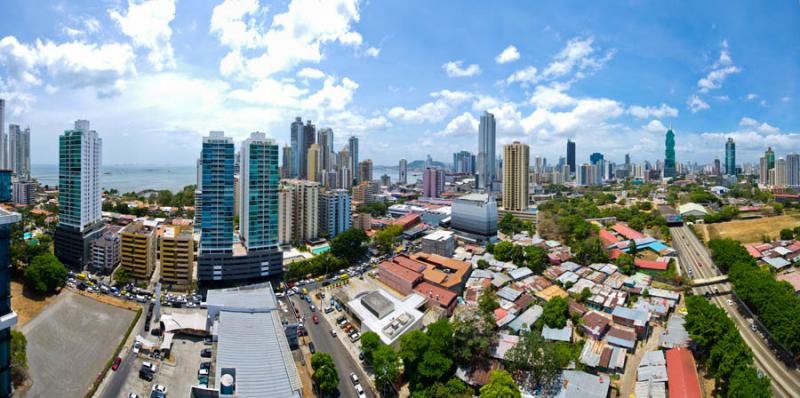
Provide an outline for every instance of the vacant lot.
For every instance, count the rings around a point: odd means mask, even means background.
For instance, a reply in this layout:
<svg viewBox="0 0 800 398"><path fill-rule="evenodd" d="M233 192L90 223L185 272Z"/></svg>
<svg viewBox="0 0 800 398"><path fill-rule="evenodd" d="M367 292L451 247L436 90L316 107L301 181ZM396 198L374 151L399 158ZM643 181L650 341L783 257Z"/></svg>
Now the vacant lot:
<svg viewBox="0 0 800 398"><path fill-rule="evenodd" d="M20 327L35 317L49 305L57 299L58 295L42 296L24 287L23 283L13 280L11 282L11 303L13 310L17 313L18 317L17 327Z"/></svg>
<svg viewBox="0 0 800 398"><path fill-rule="evenodd" d="M32 386L25 396L30 397L83 397L90 386L111 356L135 315L132 311L118 308L65 290L57 300L20 329L28 339L28 359L32 381Z"/></svg>
<svg viewBox="0 0 800 398"><path fill-rule="evenodd" d="M705 235L706 239L721 239L730 238L745 243L750 243L761 242L763 235L767 235L772 239L777 239L781 229L788 228L793 228L800 225L800 215L782 215L784 216L767 217L759 219L743 220L737 220L728 222L706 225L706 231Z"/></svg>

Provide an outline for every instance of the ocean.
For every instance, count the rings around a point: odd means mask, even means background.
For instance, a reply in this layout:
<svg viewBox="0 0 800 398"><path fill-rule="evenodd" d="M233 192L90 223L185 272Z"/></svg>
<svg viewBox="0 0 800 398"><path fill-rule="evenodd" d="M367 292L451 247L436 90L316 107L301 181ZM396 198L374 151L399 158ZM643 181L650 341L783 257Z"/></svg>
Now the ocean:
<svg viewBox="0 0 800 398"><path fill-rule="evenodd" d="M149 189L161 190L166 189L176 192L180 190L185 186L195 184L196 176L196 166L170 166L148 165L102 165L101 186L105 190L114 188L121 192L138 192ZM58 184L58 165L31 164L31 175L38 180L40 184L52 186Z"/></svg>

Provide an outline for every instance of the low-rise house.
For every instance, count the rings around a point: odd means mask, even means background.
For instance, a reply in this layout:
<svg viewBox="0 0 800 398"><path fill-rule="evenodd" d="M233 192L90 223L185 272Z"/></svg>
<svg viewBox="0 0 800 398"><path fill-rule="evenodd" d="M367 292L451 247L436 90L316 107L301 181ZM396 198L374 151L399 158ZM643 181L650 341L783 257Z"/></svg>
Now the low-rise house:
<svg viewBox="0 0 800 398"><path fill-rule="evenodd" d="M543 326L542 332L542 336L545 340L552 341L560 341L570 343L572 340L572 326L571 322L567 322L569 323L562 328L551 328L546 325Z"/></svg>
<svg viewBox="0 0 800 398"><path fill-rule="evenodd" d="M414 289L414 291L428 299L426 306L428 308L434 307L443 309L447 316L451 316L457 304L457 294L454 292L431 283L427 282L420 282Z"/></svg>
<svg viewBox="0 0 800 398"><path fill-rule="evenodd" d="M610 378L605 375L595 375L580 371L572 370L564 370L561 375L559 385L560 389L552 396L555 398L608 398L610 387Z"/></svg>
<svg viewBox="0 0 800 398"><path fill-rule="evenodd" d="M696 363L690 350L679 347L671 349L666 352L666 360L668 375L668 390L670 398L698 398L702 397L700 386L696 369Z"/></svg>
<svg viewBox="0 0 800 398"><path fill-rule="evenodd" d="M635 331L631 329L627 329L619 326L612 326L608 331L606 337L608 344L627 349L629 352L633 352L635 348L637 340Z"/></svg>
<svg viewBox="0 0 800 398"><path fill-rule="evenodd" d="M616 307L612 312L612 318L615 323L634 329L638 337L643 337L647 335L650 315L647 311L638 310L625 307Z"/></svg>
<svg viewBox="0 0 800 398"><path fill-rule="evenodd" d="M601 339L605 334L611 322L609 318L596 311L588 311L582 318L582 322L581 326L589 336L595 339Z"/></svg>
<svg viewBox="0 0 800 398"><path fill-rule="evenodd" d="M507 324L509 328L516 333L519 333L523 331L528 332L536 321L540 318L543 312L543 308L538 305L534 305L524 311L511 322Z"/></svg>
<svg viewBox="0 0 800 398"><path fill-rule="evenodd" d="M663 348L688 347L690 340L689 332L685 328L685 321L683 317L676 314L671 317L667 323L666 329L659 335L659 347Z"/></svg>
<svg viewBox="0 0 800 398"><path fill-rule="evenodd" d="M512 348L518 344L520 337L516 335L501 332L497 334L497 342L491 349L490 353L491 357L499 360L504 360L507 352Z"/></svg>

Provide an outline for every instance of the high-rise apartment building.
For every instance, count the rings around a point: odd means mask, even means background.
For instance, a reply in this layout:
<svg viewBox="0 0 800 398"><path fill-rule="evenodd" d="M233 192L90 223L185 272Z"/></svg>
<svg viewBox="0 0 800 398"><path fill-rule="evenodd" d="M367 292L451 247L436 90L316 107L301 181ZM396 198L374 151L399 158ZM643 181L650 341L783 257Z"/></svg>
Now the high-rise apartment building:
<svg viewBox="0 0 800 398"><path fill-rule="evenodd" d="M767 168L772 170L775 166L775 154L771 147L768 147L768 149L765 153L765 156L767 160Z"/></svg>
<svg viewBox="0 0 800 398"><path fill-rule="evenodd" d="M477 188L491 191L492 187L492 183L495 179L495 166L496 158L495 154L496 138L496 123L494 115L487 111L480 117L479 132L479 136L477 162Z"/></svg>
<svg viewBox="0 0 800 398"><path fill-rule="evenodd" d="M316 144L316 126L310 122L312 121L308 119L303 127L303 143L304 145L301 149L301 168L303 168L301 171L300 178L308 179L307 169L308 161L308 153L312 145ZM307 165L304 169L302 165Z"/></svg>
<svg viewBox="0 0 800 398"><path fill-rule="evenodd" d="M282 161L280 170L280 174L281 178L292 178L292 166L293 162L292 157L292 150L291 146L287 145L282 148Z"/></svg>
<svg viewBox="0 0 800 398"><path fill-rule="evenodd" d="M367 159L358 163L358 176L359 182L368 182L373 180L373 164L371 159Z"/></svg>
<svg viewBox="0 0 800 398"><path fill-rule="evenodd" d="M333 238L351 227L351 201L349 192L345 189L333 189L320 194L319 211L319 218L320 216L319 227L321 232L327 235L328 240Z"/></svg>
<svg viewBox="0 0 800 398"><path fill-rule="evenodd" d="M8 139L5 130L5 100L0 98L0 169L8 169L10 165L8 161Z"/></svg>
<svg viewBox="0 0 800 398"><path fill-rule="evenodd" d="M19 180L26 181L30 179L30 128L22 129L17 125L9 125L9 155L10 168Z"/></svg>
<svg viewBox="0 0 800 398"><path fill-rule="evenodd" d="M441 169L429 167L424 170L423 175L423 197L434 198L439 198L444 190L445 171Z"/></svg>
<svg viewBox="0 0 800 398"><path fill-rule="evenodd" d="M148 281L155 267L156 255L156 242L154 229L146 225L142 222L135 222L126 226L120 233L120 268L126 270L130 278L140 281Z"/></svg>
<svg viewBox="0 0 800 398"><path fill-rule="evenodd" d="M12 185L12 196L14 205L19 205L26 206L34 204L35 199L36 187L36 183L32 181L24 181L20 180L18 181L14 181Z"/></svg>
<svg viewBox="0 0 800 398"><path fill-rule="evenodd" d="M319 183L303 180L284 180L279 195L279 215L278 219L279 227L279 241L285 244L289 243L300 244L317 239L319 235Z"/></svg>
<svg viewBox="0 0 800 398"><path fill-rule="evenodd" d="M102 159L102 142L96 131L90 129L89 121L77 120L73 130L66 130L59 138L59 222L54 235L54 252L61 262L73 268L81 269L89 262L90 241L102 231L101 196L100 178Z"/></svg>
<svg viewBox="0 0 800 398"><path fill-rule="evenodd" d="M759 160L759 184L763 186L768 186L772 184L769 180L769 171L771 170L768 166L768 157L761 157Z"/></svg>
<svg viewBox="0 0 800 398"><path fill-rule="evenodd" d="M575 142L568 138L567 143L567 155L566 157L571 173L576 173L576 146Z"/></svg>
<svg viewBox="0 0 800 398"><path fill-rule="evenodd" d="M351 136L348 141L348 146L350 161L349 166L352 173L352 177L354 182L350 185L362 181L359 172L360 172L358 168L359 164L359 141L357 137Z"/></svg>
<svg viewBox="0 0 800 398"><path fill-rule="evenodd" d="M185 288L191 286L195 260L194 249L193 231L191 227L175 225L170 225L165 227L161 230L159 247L160 251L160 276L163 283L173 288Z"/></svg>
<svg viewBox="0 0 800 398"><path fill-rule="evenodd" d="M305 147L303 131L303 125L302 118L298 116L291 125L290 130L291 137L290 138L291 142L292 154L291 158L292 162L292 167L290 175L291 178L299 178L301 169L302 168L306 167L304 162L305 156L300 154L305 152Z"/></svg>
<svg viewBox="0 0 800 398"><path fill-rule="evenodd" d="M787 185L790 187L795 189L800 188L800 154L795 153L791 153L786 155L786 163Z"/></svg>
<svg viewBox="0 0 800 398"><path fill-rule="evenodd" d="M775 178L774 185L778 187L784 187L788 186L787 169L787 161L781 157L776 160L774 170Z"/></svg>
<svg viewBox="0 0 800 398"><path fill-rule="evenodd" d="M510 144L504 145L503 158L504 160L503 179L502 205L505 210L517 211L527 210L528 206L530 154L528 145L517 141Z"/></svg>
<svg viewBox="0 0 800 398"><path fill-rule="evenodd" d="M665 154L663 174L663 178L672 178L676 177L675 150L675 135L673 131L670 126L666 133L665 140Z"/></svg>
<svg viewBox="0 0 800 398"><path fill-rule="evenodd" d="M473 154L468 151L461 151L453 154L453 172L456 173L475 174L476 170L475 169L476 158Z"/></svg>
<svg viewBox="0 0 800 398"><path fill-rule="evenodd" d="M602 161L604 158L603 154L596 152L595 152L590 155L590 163L593 164L598 164L598 162Z"/></svg>
<svg viewBox="0 0 800 398"><path fill-rule="evenodd" d="M330 128L320 128L317 134L317 142L320 151L319 156L319 169L325 171L329 171L334 169L335 161L335 156L333 147L334 139L334 131Z"/></svg>
<svg viewBox="0 0 800 398"><path fill-rule="evenodd" d="M0 396L9 397L13 395L13 391L11 375L11 328L17 323L17 315L11 307L11 291L10 282L11 278L10 259L10 229L11 225L20 221L22 217L17 213L11 212L0 208ZM7 195L0 195L0 202L8 202L11 198Z"/></svg>
<svg viewBox="0 0 800 398"><path fill-rule="evenodd" d="M200 245L199 247L201 259L204 254L221 253L231 253L234 240L233 222L235 202L234 171L234 145L232 137L226 137L222 131L211 131L209 136L203 138L200 162L201 166L202 216Z"/></svg>
<svg viewBox="0 0 800 398"><path fill-rule="evenodd" d="M240 151L242 159L242 165L240 175L240 216L239 229L240 239L247 251L278 248L278 193L279 189L278 166L278 147L274 141L266 138L266 134L261 132L253 132L249 138L242 142Z"/></svg>
<svg viewBox="0 0 800 398"><path fill-rule="evenodd" d="M118 226L108 225L99 237L91 242L91 269L95 272L106 274L111 273L120 262L121 242L120 232L122 228Z"/></svg>
<svg viewBox="0 0 800 398"><path fill-rule="evenodd" d="M407 184L407 166L408 164L406 159L402 159L399 161L398 182L400 184Z"/></svg>
<svg viewBox="0 0 800 398"><path fill-rule="evenodd" d="M321 153L319 144L314 143L310 146L307 152L307 164L306 179L310 181L315 181L319 182L321 180L320 177L321 172L320 165L320 153Z"/></svg>
<svg viewBox="0 0 800 398"><path fill-rule="evenodd" d="M726 142L725 147L725 174L727 175L736 176L736 150L735 143L733 138L729 137Z"/></svg>

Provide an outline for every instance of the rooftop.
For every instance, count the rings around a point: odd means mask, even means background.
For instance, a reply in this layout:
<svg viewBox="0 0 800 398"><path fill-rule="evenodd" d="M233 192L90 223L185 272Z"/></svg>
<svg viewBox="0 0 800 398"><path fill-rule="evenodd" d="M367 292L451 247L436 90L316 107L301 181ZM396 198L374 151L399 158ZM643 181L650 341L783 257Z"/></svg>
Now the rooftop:
<svg viewBox="0 0 800 398"><path fill-rule="evenodd" d="M626 224L618 223L611 227L615 231L624 237L629 240L633 239L633 240L645 238L646 236L640 232L631 228Z"/></svg>
<svg viewBox="0 0 800 398"><path fill-rule="evenodd" d="M242 310L246 311L259 310L271 310L277 308L275 296L270 283L261 283L241 287L218 289L212 289L208 290L206 300L206 306L212 306L221 307L226 310Z"/></svg>
<svg viewBox="0 0 800 398"><path fill-rule="evenodd" d="M435 300L440 305L446 307L450 305L457 297L456 293L431 283L427 282L422 282L413 289L418 293L426 297L430 300Z"/></svg>
<svg viewBox="0 0 800 398"><path fill-rule="evenodd" d="M668 389L670 398L699 398L702 396L696 370L696 365L692 354L687 348L671 348L666 353L666 357L668 376Z"/></svg>
<svg viewBox="0 0 800 398"><path fill-rule="evenodd" d="M419 294L413 293L402 299L396 298L382 289L378 289L350 300L347 304L353 314L361 320L362 328L377 333L384 344L390 345L402 334L421 319L424 314L416 309L425 303L426 298ZM391 310L388 314L385 310L391 305ZM372 310L377 308L379 316ZM366 300L361 300L367 296L372 296ZM374 296L379 294L381 298Z"/></svg>
<svg viewBox="0 0 800 398"><path fill-rule="evenodd" d="M423 239L427 240L438 241L443 241L448 240L453 238L454 233L452 231L438 230L423 237Z"/></svg>

